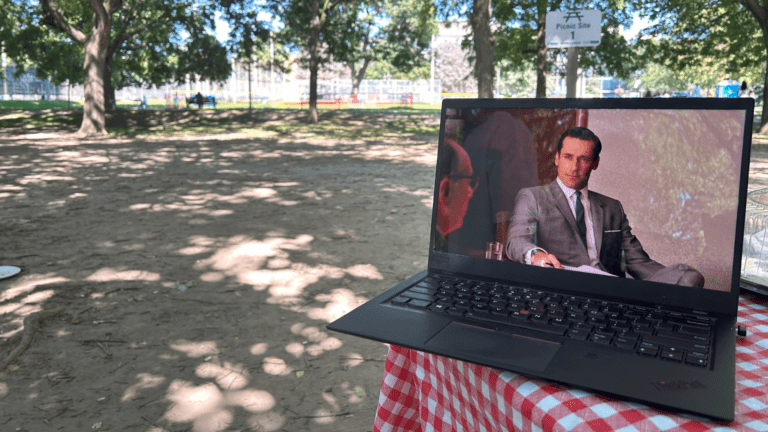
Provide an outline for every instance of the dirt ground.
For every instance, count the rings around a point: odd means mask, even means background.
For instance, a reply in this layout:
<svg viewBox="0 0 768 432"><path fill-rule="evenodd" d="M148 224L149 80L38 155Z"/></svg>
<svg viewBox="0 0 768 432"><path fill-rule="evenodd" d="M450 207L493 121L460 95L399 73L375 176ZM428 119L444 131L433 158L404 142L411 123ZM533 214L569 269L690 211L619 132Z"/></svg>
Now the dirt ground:
<svg viewBox="0 0 768 432"><path fill-rule="evenodd" d="M0 129L0 265L23 267L21 275L0 281L0 363L24 342L24 317L41 317L39 328L28 348L0 373L0 431L372 431L387 345L327 331L324 325L425 267L437 136L408 134L371 139L338 140L271 133L238 132L167 137L74 140L68 135L77 125ZM303 113L263 112L251 116L209 111L205 115L224 117L224 121L260 124L302 122ZM393 115L323 113L369 131ZM194 120L193 113L151 120L168 123ZM437 124L437 116L423 115L424 123ZM115 117L109 125L125 125L131 122Z"/></svg>

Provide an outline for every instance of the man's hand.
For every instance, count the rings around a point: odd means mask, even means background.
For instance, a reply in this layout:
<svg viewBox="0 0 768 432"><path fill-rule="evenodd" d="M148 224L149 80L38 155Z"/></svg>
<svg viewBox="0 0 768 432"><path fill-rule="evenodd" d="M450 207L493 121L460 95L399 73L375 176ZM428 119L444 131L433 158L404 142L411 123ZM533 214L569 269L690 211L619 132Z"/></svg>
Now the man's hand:
<svg viewBox="0 0 768 432"><path fill-rule="evenodd" d="M562 268L561 264L557 258L553 254L549 254L540 250L531 256L531 264L536 266L556 268Z"/></svg>

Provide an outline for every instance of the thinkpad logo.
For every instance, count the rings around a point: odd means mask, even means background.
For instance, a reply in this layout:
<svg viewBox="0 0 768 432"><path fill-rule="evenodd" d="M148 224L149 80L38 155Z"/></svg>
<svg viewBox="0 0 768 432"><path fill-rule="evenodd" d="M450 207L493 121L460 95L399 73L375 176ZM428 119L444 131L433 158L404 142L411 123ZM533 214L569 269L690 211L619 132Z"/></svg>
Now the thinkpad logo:
<svg viewBox="0 0 768 432"><path fill-rule="evenodd" d="M700 389L706 389L706 387L702 384L696 380L689 381L679 380L674 381L664 381L653 383L656 388L661 391L683 390Z"/></svg>

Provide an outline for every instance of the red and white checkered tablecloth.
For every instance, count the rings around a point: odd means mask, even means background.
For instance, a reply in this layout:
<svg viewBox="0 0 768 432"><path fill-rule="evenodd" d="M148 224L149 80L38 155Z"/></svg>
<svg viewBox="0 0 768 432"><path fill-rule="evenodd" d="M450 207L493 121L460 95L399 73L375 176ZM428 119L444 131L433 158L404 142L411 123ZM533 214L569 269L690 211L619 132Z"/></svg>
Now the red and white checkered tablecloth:
<svg viewBox="0 0 768 432"><path fill-rule="evenodd" d="M729 430L744 431L768 431L768 305L758 298L742 297L739 306L739 324L748 325L748 337L737 342L735 421L731 423L715 422L702 417L669 413L637 403L626 402L520 375L396 346L391 346L388 354L373 432L430 431L512 431L539 432L624 431L628 432Z"/></svg>

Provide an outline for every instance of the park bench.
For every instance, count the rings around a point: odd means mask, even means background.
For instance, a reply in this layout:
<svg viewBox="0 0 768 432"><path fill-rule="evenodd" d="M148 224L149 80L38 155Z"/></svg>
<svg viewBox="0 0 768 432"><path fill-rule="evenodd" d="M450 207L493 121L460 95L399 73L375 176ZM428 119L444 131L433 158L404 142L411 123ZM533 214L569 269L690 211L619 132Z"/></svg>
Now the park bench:
<svg viewBox="0 0 768 432"><path fill-rule="evenodd" d="M202 109L202 105L208 105L214 108L215 108L217 103L215 97L213 96L209 96L207 97L203 97L203 102L201 106L198 107ZM194 95L193 97L186 97L186 104L188 109L190 107L189 106L193 104L197 104L197 100L196 102Z"/></svg>

